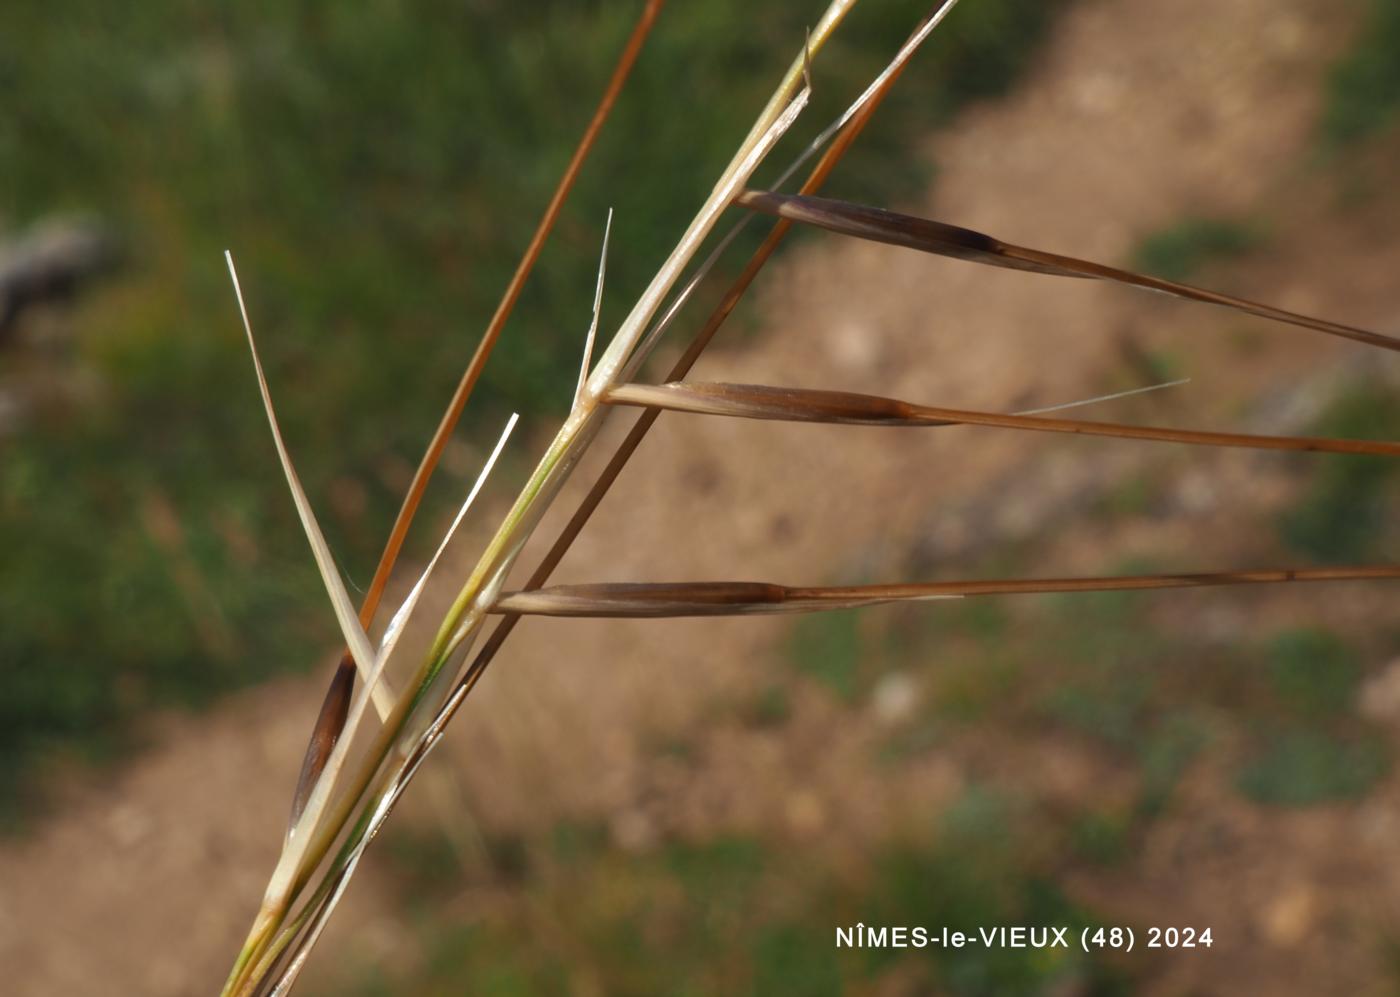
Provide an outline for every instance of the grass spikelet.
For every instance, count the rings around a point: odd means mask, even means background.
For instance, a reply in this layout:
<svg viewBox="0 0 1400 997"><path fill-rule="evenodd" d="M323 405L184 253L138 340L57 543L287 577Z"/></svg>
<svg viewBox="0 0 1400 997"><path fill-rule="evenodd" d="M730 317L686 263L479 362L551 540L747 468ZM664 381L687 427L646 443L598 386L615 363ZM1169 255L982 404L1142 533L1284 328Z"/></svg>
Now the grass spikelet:
<svg viewBox="0 0 1400 997"><path fill-rule="evenodd" d="M557 586L529 592L506 593L491 611L531 615L601 618L662 618L728 616L813 612L855 608L889 603L988 595L1123 591L1300 582L1375 581L1400 579L1400 566L1383 565L1341 568L1240 570L1227 572L1069 578L977 580L831 587L793 587L763 582L692 582L624 583Z"/></svg>
<svg viewBox="0 0 1400 997"><path fill-rule="evenodd" d="M824 198L748 190L735 200L743 207L847 235L981 264L1056 276L1104 280L1155 291L1190 300L1212 304L1390 350L1400 350L1400 341L1390 336L1292 312L1181 283L1058 254L1007 243L977 231L883 209Z"/></svg>
<svg viewBox="0 0 1400 997"><path fill-rule="evenodd" d="M1029 415L1003 414L920 405L886 397L852 393L755 385L675 382L657 386L630 384L617 387L607 394L608 403L700 414L764 420L895 427L934 427L964 424L1013 429L1223 447L1386 456L1400 456L1400 443L1328 438L1271 436L1147 427Z"/></svg>

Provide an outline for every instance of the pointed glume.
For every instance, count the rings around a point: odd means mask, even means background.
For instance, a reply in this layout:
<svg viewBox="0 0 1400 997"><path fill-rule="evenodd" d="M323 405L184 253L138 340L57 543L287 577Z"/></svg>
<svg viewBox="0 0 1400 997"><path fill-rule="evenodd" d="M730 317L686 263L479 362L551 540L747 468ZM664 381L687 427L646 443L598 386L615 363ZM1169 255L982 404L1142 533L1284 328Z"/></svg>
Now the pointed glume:
<svg viewBox="0 0 1400 997"><path fill-rule="evenodd" d="M577 407L581 403L586 382L592 368L592 357L598 329L606 270L610 234L613 217L613 209L609 208L603 239L590 324L586 339L580 367L580 372L573 400L573 406Z"/></svg>
<svg viewBox="0 0 1400 997"><path fill-rule="evenodd" d="M358 669L367 676L374 667L375 654L368 637L355 611L342 577L303 488L281 432L231 251L226 250L224 254L246 336L260 394L277 453L301 523L344 638ZM373 688L374 703L381 716L387 715L393 704L393 694L386 684L381 683Z"/></svg>
<svg viewBox="0 0 1400 997"><path fill-rule="evenodd" d="M1400 340L1390 336L1282 310L1271 306L1188 285L1067 256L1011 244L979 232L933 220L827 198L748 190L735 199L735 203L748 209L851 236L983 264L1057 276L1105 280L1148 289L1191 300L1217 305L1390 350L1400 350Z"/></svg>

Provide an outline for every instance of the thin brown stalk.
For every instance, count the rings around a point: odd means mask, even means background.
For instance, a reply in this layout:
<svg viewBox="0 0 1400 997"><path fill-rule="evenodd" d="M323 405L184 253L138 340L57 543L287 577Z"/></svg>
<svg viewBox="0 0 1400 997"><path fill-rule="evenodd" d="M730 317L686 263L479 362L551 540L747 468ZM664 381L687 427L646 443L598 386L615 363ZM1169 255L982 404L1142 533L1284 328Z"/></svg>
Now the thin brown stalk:
<svg viewBox="0 0 1400 997"><path fill-rule="evenodd" d="M1180 443L1194 445L1386 456L1400 456L1400 443L1367 440L1261 435L1172 429L1027 415L1006 414L920 405L887 397L841 392L740 384L675 382L660 385L621 384L604 398L608 403L699 414L766 420L895 427L931 427L964 424L1013 429Z"/></svg>
<svg viewBox="0 0 1400 997"><path fill-rule="evenodd" d="M847 235L982 264L1058 276L1105 280L1165 293L1180 298L1217 305L1390 350L1400 350L1400 341L1390 336L1303 315L1197 287L1071 257L1007 243L977 231L883 209L824 198L748 190L736 199L736 203L749 209Z"/></svg>
<svg viewBox="0 0 1400 997"><path fill-rule="evenodd" d="M491 612L562 617L613 618L674 618L812 612L896 602L987 595L1143 590L1274 583L1400 579L1400 564L1352 567L1244 570L1227 572L1064 578L978 580L829 587L792 587L762 582L627 583L556 586L537 590L506 593L496 603Z"/></svg>

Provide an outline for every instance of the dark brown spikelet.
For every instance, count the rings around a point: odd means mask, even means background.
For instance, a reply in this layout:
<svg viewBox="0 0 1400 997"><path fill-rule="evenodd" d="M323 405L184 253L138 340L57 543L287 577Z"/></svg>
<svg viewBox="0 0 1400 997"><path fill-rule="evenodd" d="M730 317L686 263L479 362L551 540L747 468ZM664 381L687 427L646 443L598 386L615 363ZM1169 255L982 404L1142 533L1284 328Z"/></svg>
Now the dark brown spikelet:
<svg viewBox="0 0 1400 997"><path fill-rule="evenodd" d="M1190 300L1211 304L1391 350L1400 350L1400 340L1385 335L1287 311L1267 305L1184 284L1084 260L1011 244L969 229L878 208L812 196L746 190L734 202L749 209L847 235L982 264L1057 276L1105 280L1155 291Z"/></svg>
<svg viewBox="0 0 1400 997"><path fill-rule="evenodd" d="M341 658L327 692L310 737L296 786L288 828L289 835L299 820L309 796L344 728L355 683L356 665L347 650Z"/></svg>

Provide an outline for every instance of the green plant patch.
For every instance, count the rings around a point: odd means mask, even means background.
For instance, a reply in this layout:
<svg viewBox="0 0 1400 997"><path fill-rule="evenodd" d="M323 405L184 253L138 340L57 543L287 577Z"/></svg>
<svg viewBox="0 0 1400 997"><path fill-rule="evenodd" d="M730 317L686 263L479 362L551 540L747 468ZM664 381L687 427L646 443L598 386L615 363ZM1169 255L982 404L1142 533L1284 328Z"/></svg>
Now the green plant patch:
<svg viewBox="0 0 1400 997"><path fill-rule="evenodd" d="M1300 716L1322 718L1343 713L1351 706L1361 674L1359 663L1352 649L1332 632L1314 628L1284 631L1274 636L1268 644L1269 676L1275 693L1288 709Z"/></svg>
<svg viewBox="0 0 1400 997"><path fill-rule="evenodd" d="M1121 865L1131 854L1133 819L1131 812L1115 809L1088 810L1075 820L1069 829L1069 840L1076 853L1094 865L1107 867Z"/></svg>
<svg viewBox="0 0 1400 997"><path fill-rule="evenodd" d="M813 923L785 922L766 926L760 930L751 947L750 956L754 968L750 993L755 997L780 994L795 997L837 997L846 992L837 955L828 932L823 932Z"/></svg>
<svg viewBox="0 0 1400 997"><path fill-rule="evenodd" d="M1380 456L1319 456L1303 494L1278 520L1279 535L1288 547L1319 562L1382 561L1396 549L1397 529L1394 515L1386 515L1400 500L1396 462ZM1400 398L1380 384L1362 384L1338 399L1309 430L1312 435L1381 439L1400 439Z"/></svg>
<svg viewBox="0 0 1400 997"><path fill-rule="evenodd" d="M964 646L955 644L936 654L933 666L935 670L932 695L933 707L938 718L968 723L992 716L1000 708L1014 705L1018 692L1017 686L1025 670L1024 661L1016 652Z"/></svg>
<svg viewBox="0 0 1400 997"><path fill-rule="evenodd" d="M1072 936L1095 919L1065 897L1047 877L1020 806L996 791L974 786L945 815L931 842L921 847L909 844L886 851L863 911L862 923L873 925L921 925L934 928L944 925L1051 925L1068 927ZM1117 993L1123 982L1115 972L1075 947L1066 948L1022 949L976 945L963 948L866 949L868 971L877 975L911 963L924 970L923 987L970 997L985 995L1045 994L1068 991L1102 994Z"/></svg>
<svg viewBox="0 0 1400 997"><path fill-rule="evenodd" d="M396 889L415 906L440 902L445 895L462 887L465 882L463 864L446 833L403 828L384 835L384 855L394 869Z"/></svg>
<svg viewBox="0 0 1400 997"><path fill-rule="evenodd" d="M724 994L814 997L901 987L963 995L1123 992L1124 977L1078 949L882 949L834 946L834 930L841 925L1051 924L1072 929L1103 921L1066 898L1051 882L1046 849L1033 846L1046 823L1015 800L985 787L974 787L951 806L927 836L875 847L871 867L836 870L825 851L774 849L752 838L730 835L700 842L673 842L649 853L619 853L594 825L560 824L549 837L558 863L548 870L533 866L522 882L492 899L491 918L463 925L451 915L420 919L426 957L415 969L390 978L371 970L347 991L360 996L420 997L464 993L551 995L581 992L678 997Z"/></svg>
<svg viewBox="0 0 1400 997"><path fill-rule="evenodd" d="M1157 667L1168 657L1169 646L1143 616L1143 602L1138 594L1121 591L1046 598L1043 604L1049 626L1041 632L1040 640L1056 648L1061 664L1058 680L1041 696L1042 713L1075 730L1117 746L1133 745L1155 703L1155 693L1162 679ZM1120 573L1131 573L1138 566L1129 566Z"/></svg>
<svg viewBox="0 0 1400 997"><path fill-rule="evenodd" d="M780 684L774 683L764 687L746 706L743 712L743 718L749 725L760 728L776 728L786 724L790 718L792 710L791 698L786 688Z"/></svg>
<svg viewBox="0 0 1400 997"><path fill-rule="evenodd" d="M1210 218L1189 218L1144 238L1132 255L1132 268L1174 281L1188 281L1209 264L1242 256L1257 248L1263 241L1261 234L1251 225L1230 219Z"/></svg>
<svg viewBox="0 0 1400 997"><path fill-rule="evenodd" d="M1400 0L1371 0L1367 15L1350 50L1333 66L1326 85L1326 100L1321 125L1323 141L1335 146L1347 145L1371 136L1393 125L1400 113L1400 61L1395 57L1400 48Z"/></svg>
<svg viewBox="0 0 1400 997"><path fill-rule="evenodd" d="M563 820L555 823L550 836L550 850L554 860L563 865L581 865L596 858L608 846L608 836L606 827L598 823Z"/></svg>
<svg viewBox="0 0 1400 997"><path fill-rule="evenodd" d="M845 703L854 702L859 695L861 666L864 648L860 630L859 611L849 610L805 615L794 624L790 647L790 658L800 671L826 687Z"/></svg>
<svg viewBox="0 0 1400 997"><path fill-rule="evenodd" d="M1142 739L1138 747L1141 782L1135 809L1138 816L1155 817L1166 809L1179 781L1208 740L1209 732L1204 723L1188 710L1182 710L1168 715L1155 724Z"/></svg>
<svg viewBox="0 0 1400 997"><path fill-rule="evenodd" d="M1265 734L1257 751L1236 774L1236 786L1245 796L1259 803L1288 807L1303 807L1362 797L1389 771L1389 752L1383 740L1371 734L1349 736L1337 735L1310 728L1283 728Z"/></svg>

